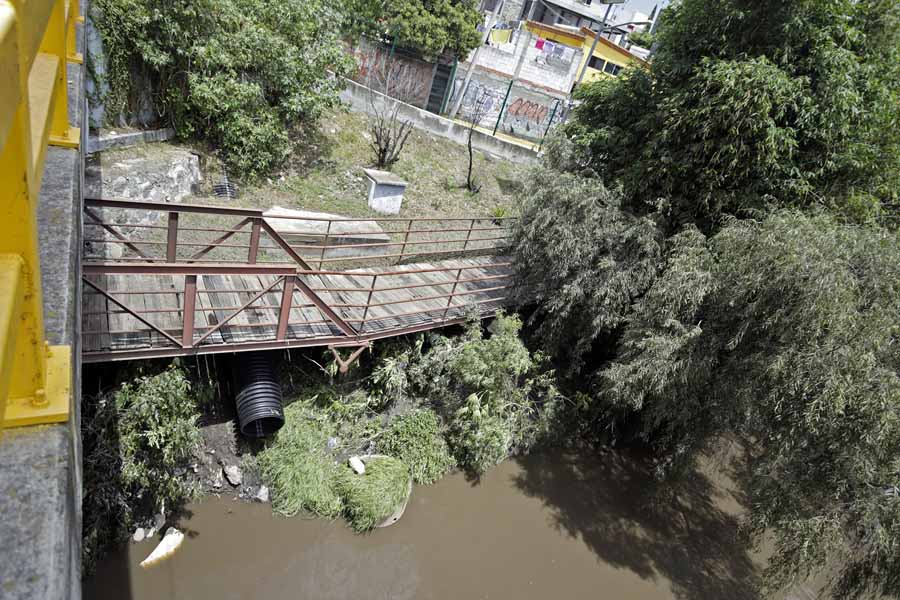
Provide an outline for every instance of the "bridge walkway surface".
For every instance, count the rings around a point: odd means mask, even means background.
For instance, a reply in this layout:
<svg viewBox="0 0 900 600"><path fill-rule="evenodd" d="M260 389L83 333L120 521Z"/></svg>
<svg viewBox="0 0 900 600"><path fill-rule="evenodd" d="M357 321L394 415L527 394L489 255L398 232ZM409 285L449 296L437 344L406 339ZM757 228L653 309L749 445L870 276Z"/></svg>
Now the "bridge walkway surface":
<svg viewBox="0 0 900 600"><path fill-rule="evenodd" d="M86 201L86 253L83 268L83 306L82 359L91 362L311 346L362 346L379 339L447 326L474 317L490 317L509 300L513 274L511 262L503 253L507 246L509 220L483 217L390 219L298 218L290 229L290 238L276 230L278 223L291 219L280 212L277 219L267 219L260 210L97 199ZM378 242L356 242L353 223L361 223L368 232L378 226ZM238 223L224 227L212 218L238 218ZM377 266L356 266L361 262Z"/></svg>

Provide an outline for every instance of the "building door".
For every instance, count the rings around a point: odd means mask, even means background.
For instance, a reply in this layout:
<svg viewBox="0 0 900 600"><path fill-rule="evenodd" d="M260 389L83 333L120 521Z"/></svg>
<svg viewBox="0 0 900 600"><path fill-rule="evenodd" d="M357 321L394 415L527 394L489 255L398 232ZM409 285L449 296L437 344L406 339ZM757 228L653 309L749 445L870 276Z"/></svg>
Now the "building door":
<svg viewBox="0 0 900 600"><path fill-rule="evenodd" d="M426 107L428 111L439 115L450 84L450 78L453 66L439 61L436 68L432 82L431 89Z"/></svg>

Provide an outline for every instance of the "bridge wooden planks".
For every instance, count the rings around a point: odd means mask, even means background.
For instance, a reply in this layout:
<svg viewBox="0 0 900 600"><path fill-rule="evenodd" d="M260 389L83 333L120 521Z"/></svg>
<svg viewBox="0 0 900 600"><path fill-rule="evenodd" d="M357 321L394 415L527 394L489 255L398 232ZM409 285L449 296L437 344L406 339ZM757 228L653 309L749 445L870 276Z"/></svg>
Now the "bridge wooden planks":
<svg viewBox="0 0 900 600"><path fill-rule="evenodd" d="M82 340L83 347L89 351L109 350L111 346L109 331L109 311L108 300L88 284L83 284L83 310L84 314L82 328L85 333ZM102 289L108 289L108 275L92 275L87 278Z"/></svg>
<svg viewBox="0 0 900 600"><path fill-rule="evenodd" d="M197 310L195 322L195 326L194 343L211 328L216 326L219 322L215 312L216 305L214 301L206 290L208 283L207 276L198 276L197 281L197 295L196 304ZM221 331L217 330L211 334L204 340L203 344L221 344L226 342Z"/></svg>
<svg viewBox="0 0 900 600"><path fill-rule="evenodd" d="M364 335L379 334L406 327L441 323L448 305L448 299L431 297L450 294L458 268L474 267L462 272L461 279L510 274L510 268L495 266L509 259L494 256L465 258L403 265L389 268L399 274L378 276L376 287L422 286L374 293L372 303L399 302L385 306L369 307ZM145 318L181 340L183 296L175 293L183 290L183 277L155 275L109 275L96 277L99 286L106 278L109 291L130 307L141 310L172 310L168 312L141 313ZM113 312L116 307L100 295L85 295L85 310L93 312L108 311L85 320L85 328L102 332L84 336L84 351L90 353L100 353L110 350L138 350L142 348L172 348L171 342L130 316ZM274 281L274 275L198 275L197 309L194 322L198 328L216 325ZM216 345L275 340L283 285L279 283L202 343ZM335 306L344 304L361 305L366 303L372 281L371 274L385 271L384 267L351 270L340 275L301 275L308 286L328 290L317 293L341 318L356 320L351 323L358 331L365 309ZM342 337L340 329L328 321L317 307L301 305L313 304L299 288L295 286L286 341ZM458 318L465 312L457 306L485 300L477 310L483 314L502 306L507 290L477 291L509 284L509 280L497 279L480 282L458 283L456 292L479 292L474 294L454 297L446 318ZM133 294L118 296L115 291L171 291L170 294ZM415 271L434 268L448 270L421 273ZM198 339L208 329L197 329L194 339Z"/></svg>

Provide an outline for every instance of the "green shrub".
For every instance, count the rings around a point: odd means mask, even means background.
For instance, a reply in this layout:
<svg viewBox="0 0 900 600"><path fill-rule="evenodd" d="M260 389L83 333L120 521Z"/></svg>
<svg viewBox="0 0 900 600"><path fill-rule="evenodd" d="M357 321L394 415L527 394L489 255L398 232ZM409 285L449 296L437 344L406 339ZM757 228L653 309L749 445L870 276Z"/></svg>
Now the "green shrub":
<svg viewBox="0 0 900 600"><path fill-rule="evenodd" d="M420 410L398 418L393 421L381 440L381 446L384 452L401 460L409 467L414 481L419 484L432 484L452 469L455 464L447 443L442 436L439 417L432 410Z"/></svg>
<svg viewBox="0 0 900 600"><path fill-rule="evenodd" d="M275 511L286 516L293 516L304 511L323 517L334 518L341 513L343 505L335 487L340 469L326 449L331 425L327 421L310 412L307 406L297 402L285 408L285 424L277 434L274 442L258 455L258 464L262 475L272 488L272 503Z"/></svg>
<svg viewBox="0 0 900 600"><path fill-rule="evenodd" d="M183 475L201 440L197 422L198 417L190 383L181 369L173 366L157 375L140 377L133 383L127 383L114 393L84 402L82 420L84 481L83 526L84 570L88 573L107 548L126 539L136 525L151 519L162 510L169 514L196 496L197 491Z"/></svg>
<svg viewBox="0 0 900 600"><path fill-rule="evenodd" d="M472 321L464 335L454 338L431 335L431 349L423 353L421 342L392 359L392 364L407 365L405 393L427 400L449 425L447 440L453 456L460 467L476 475L512 454L525 452L547 437L556 423L562 399L554 384L554 374L546 365L543 355L530 353L519 337L522 324L518 317L499 315L489 327L490 337L484 337L480 322Z"/></svg>
<svg viewBox="0 0 900 600"><path fill-rule="evenodd" d="M359 476L348 467L343 467L337 480L337 487L345 504L345 514L352 528L359 532L368 531L388 517L406 500L410 482L410 474L406 465L394 457L380 456L367 460L365 473Z"/></svg>
<svg viewBox="0 0 900 600"><path fill-rule="evenodd" d="M509 455L512 435L509 424L490 403L483 403L478 394L471 394L464 405L456 411L448 437L457 461L470 473L481 474L504 460Z"/></svg>
<svg viewBox="0 0 900 600"><path fill-rule="evenodd" d="M110 118L129 111L138 96L136 86L151 90L161 117L171 122L181 138L200 138L217 147L228 166L240 174L261 175L279 166L291 152L290 129L303 120L316 118L324 109L337 104L342 79L328 74L346 75L352 63L339 43L339 5L332 0L193 0L96 0L93 18L102 38L106 63L105 83L110 87L103 100Z"/></svg>

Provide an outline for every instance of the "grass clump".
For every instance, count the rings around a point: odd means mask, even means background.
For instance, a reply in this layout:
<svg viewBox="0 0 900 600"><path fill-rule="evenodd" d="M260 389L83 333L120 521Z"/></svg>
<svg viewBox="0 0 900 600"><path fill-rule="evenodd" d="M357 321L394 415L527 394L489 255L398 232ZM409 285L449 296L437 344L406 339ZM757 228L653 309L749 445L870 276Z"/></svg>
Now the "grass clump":
<svg viewBox="0 0 900 600"><path fill-rule="evenodd" d="M325 420L318 418L302 403L295 403L285 408L285 423L272 444L258 455L258 464L261 472L272 488L273 510L286 516L293 516L301 512L307 512L321 517L334 518L342 512L343 504L336 485L340 470L327 450L330 425Z"/></svg>
<svg viewBox="0 0 900 600"><path fill-rule="evenodd" d="M449 446L442 436L439 417L431 409L417 411L400 417L393 421L381 440L381 447L385 453L398 458L408 465L415 483L420 484L431 484L438 480L455 466L455 462L450 453Z"/></svg>
<svg viewBox="0 0 900 600"><path fill-rule="evenodd" d="M367 459L365 473L360 475L347 468L342 468L337 486L345 505L345 515L352 528L358 532L368 531L388 517L407 499L410 483L410 475L408 467L399 459L387 456L378 456Z"/></svg>

